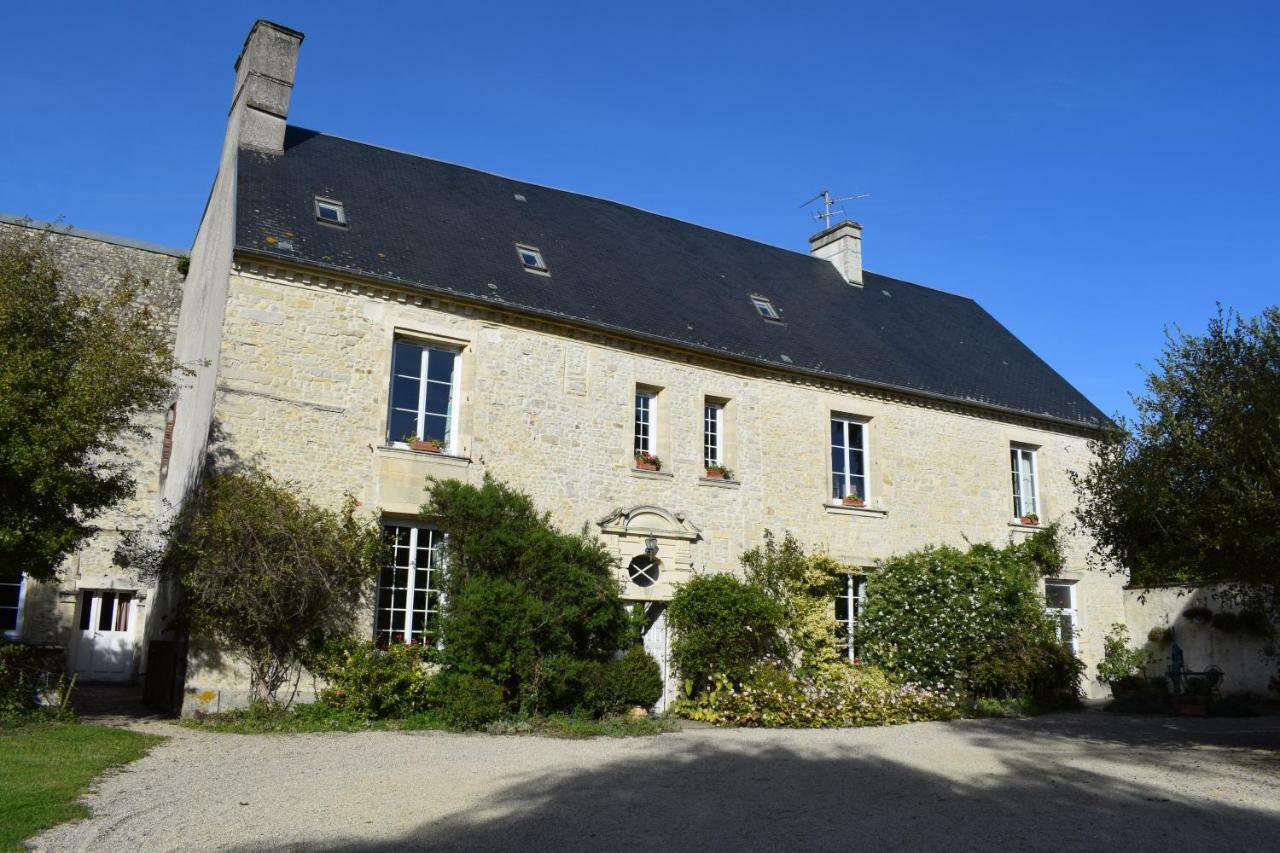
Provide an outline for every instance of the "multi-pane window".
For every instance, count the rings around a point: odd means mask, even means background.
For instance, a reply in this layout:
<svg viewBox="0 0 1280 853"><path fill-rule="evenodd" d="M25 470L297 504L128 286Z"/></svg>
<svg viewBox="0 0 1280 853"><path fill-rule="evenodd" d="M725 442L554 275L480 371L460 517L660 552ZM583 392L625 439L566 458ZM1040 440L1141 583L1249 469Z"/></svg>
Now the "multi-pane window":
<svg viewBox="0 0 1280 853"><path fill-rule="evenodd" d="M752 296L751 299L752 303L760 315L763 319L774 321L780 321L781 319L779 312L770 300L766 297Z"/></svg>
<svg viewBox="0 0 1280 853"><path fill-rule="evenodd" d="M1011 460L1014 518L1020 518L1039 514L1036 465L1036 453L1034 449L1014 445L1011 449Z"/></svg>
<svg viewBox="0 0 1280 853"><path fill-rule="evenodd" d="M844 577L844 588L835 601L836 635L837 645L841 652L852 662L860 662L861 652L857 637L858 622L865 597L866 581L864 576L851 574Z"/></svg>
<svg viewBox="0 0 1280 853"><path fill-rule="evenodd" d="M21 612L23 596L24 579L21 571L15 570L0 570L0 634L15 635L19 632L21 625Z"/></svg>
<svg viewBox="0 0 1280 853"><path fill-rule="evenodd" d="M635 397L634 426L634 452L637 456L642 453L657 454L657 415L656 406L657 396L655 392L647 390L637 390Z"/></svg>
<svg viewBox="0 0 1280 853"><path fill-rule="evenodd" d="M388 436L388 443L402 442L412 438L439 441L446 450L452 449L455 420L455 405L459 354L456 350L397 338L394 344Z"/></svg>
<svg viewBox="0 0 1280 853"><path fill-rule="evenodd" d="M375 617L375 641L381 646L396 643L419 645L435 645L441 604L440 582L441 560L440 553L441 533L429 528L406 525L387 525L384 530L391 549L391 563L383 568L379 576Z"/></svg>
<svg viewBox="0 0 1280 853"><path fill-rule="evenodd" d="M99 632L127 632L130 626L130 616L133 593L129 592L99 591L86 591L82 601L79 626L82 631L95 630Z"/></svg>
<svg viewBox="0 0 1280 853"><path fill-rule="evenodd" d="M847 497L854 497L868 501L867 472L866 424L861 421L843 417L831 417L831 483L833 500L840 501Z"/></svg>
<svg viewBox="0 0 1280 853"><path fill-rule="evenodd" d="M722 404L708 400L704 404L704 465L708 468L724 465L724 408Z"/></svg>
<svg viewBox="0 0 1280 853"><path fill-rule="evenodd" d="M1045 588L1046 610L1056 621L1060 643L1074 651L1078 651L1077 624L1076 585L1071 582L1056 580L1045 580Z"/></svg>

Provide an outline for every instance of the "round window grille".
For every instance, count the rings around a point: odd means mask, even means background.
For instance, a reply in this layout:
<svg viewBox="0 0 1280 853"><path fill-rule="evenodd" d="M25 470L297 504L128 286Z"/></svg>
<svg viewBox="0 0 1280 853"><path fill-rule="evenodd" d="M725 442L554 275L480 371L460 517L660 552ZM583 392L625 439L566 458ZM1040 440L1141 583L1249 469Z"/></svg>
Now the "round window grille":
<svg viewBox="0 0 1280 853"><path fill-rule="evenodd" d="M660 570L660 561L645 555L639 555L632 559L628 567L629 577L634 584L641 587L648 587L657 582Z"/></svg>

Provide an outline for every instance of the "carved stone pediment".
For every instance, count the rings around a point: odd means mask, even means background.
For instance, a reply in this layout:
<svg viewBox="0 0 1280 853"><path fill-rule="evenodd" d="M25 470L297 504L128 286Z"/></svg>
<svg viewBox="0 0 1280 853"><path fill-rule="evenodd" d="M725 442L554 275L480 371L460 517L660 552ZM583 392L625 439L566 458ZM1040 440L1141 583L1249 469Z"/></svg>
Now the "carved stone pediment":
<svg viewBox="0 0 1280 853"><path fill-rule="evenodd" d="M654 505L639 505L629 509L617 508L598 522L603 533L628 536L648 536L695 541L700 537L700 528L688 521L684 512L673 512L662 507Z"/></svg>

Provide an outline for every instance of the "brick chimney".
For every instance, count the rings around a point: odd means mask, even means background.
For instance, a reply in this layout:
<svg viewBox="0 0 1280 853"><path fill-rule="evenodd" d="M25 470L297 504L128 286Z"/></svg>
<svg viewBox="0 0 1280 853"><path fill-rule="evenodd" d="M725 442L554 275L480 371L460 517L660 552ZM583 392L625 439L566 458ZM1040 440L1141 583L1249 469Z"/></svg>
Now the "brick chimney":
<svg viewBox="0 0 1280 853"><path fill-rule="evenodd" d="M238 143L242 146L272 153L282 153L285 128L296 70L298 51L304 36L301 32L259 18L253 25L235 64L236 76L231 112L231 124L238 127Z"/></svg>
<svg viewBox="0 0 1280 853"><path fill-rule="evenodd" d="M846 219L810 237L811 255L827 260L833 263L842 276L850 285L862 287L862 278L861 225Z"/></svg>

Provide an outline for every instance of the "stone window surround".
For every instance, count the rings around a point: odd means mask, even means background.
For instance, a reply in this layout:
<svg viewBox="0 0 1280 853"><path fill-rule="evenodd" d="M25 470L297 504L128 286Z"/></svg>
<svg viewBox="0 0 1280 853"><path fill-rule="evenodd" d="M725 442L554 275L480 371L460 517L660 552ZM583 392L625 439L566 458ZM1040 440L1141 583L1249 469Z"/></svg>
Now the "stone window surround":
<svg viewBox="0 0 1280 853"><path fill-rule="evenodd" d="M450 429L451 433L450 446L442 449L441 457L468 459L471 444L470 413L466 409L470 399L466 384L472 374L473 345L471 339L445 333L425 325L419 326L398 321L387 327L381 352L383 359L380 369L386 380L382 385L380 436L377 445L387 449L397 449L416 454L401 442L389 442L391 406L391 393L394 345L397 339L404 339L420 345L441 347L455 350L459 353L455 363L454 387Z"/></svg>
<svg viewBox="0 0 1280 853"><path fill-rule="evenodd" d="M17 640L21 638L22 634L25 599L28 584L25 572L19 572L16 585L18 589L15 622L13 628L3 630L0 634L4 639ZM14 585L11 581L5 585Z"/></svg>
<svg viewBox="0 0 1280 853"><path fill-rule="evenodd" d="M664 387L657 384L638 381L634 382L633 392L630 397L631 413L629 420L632 425L629 447L628 466L633 472L644 473L656 473L670 475L668 471L650 472L635 467L635 456L643 448L637 447L637 434L639 409L638 398L643 396L648 398L647 423L647 451L659 457L665 468L668 460L667 445L666 412Z"/></svg>
<svg viewBox="0 0 1280 853"><path fill-rule="evenodd" d="M876 469L872 451L874 418L845 410L828 409L825 427L825 435L823 445L826 449L824 455L824 492L828 506L832 508L859 510L874 509L873 502L878 496L876 490L872 488ZM836 420L857 423L862 427L863 478L865 507L847 507L841 501L831 497L831 480L833 473L830 455L831 447L831 422Z"/></svg>
<svg viewBox="0 0 1280 853"><path fill-rule="evenodd" d="M1044 510L1040 498L1040 473L1039 446L1031 443L1013 440L1009 443L1011 499L1014 505L1013 519L1018 526L1023 526L1020 519L1029 513L1035 513L1039 518L1044 518ZM1029 457L1030 462L1031 505L1029 511L1023 496L1020 501L1018 491L1014 489L1012 478L1018 472L1015 468L1020 460Z"/></svg>
<svg viewBox="0 0 1280 853"><path fill-rule="evenodd" d="M1044 579L1044 592L1046 600L1046 611L1052 616L1060 618L1065 616L1070 619L1073 632L1071 643L1072 652L1079 654L1080 607L1079 596L1079 580L1071 578L1054 577ZM1068 590L1070 605L1065 608L1049 607L1047 601L1048 589L1050 585L1064 587Z"/></svg>

